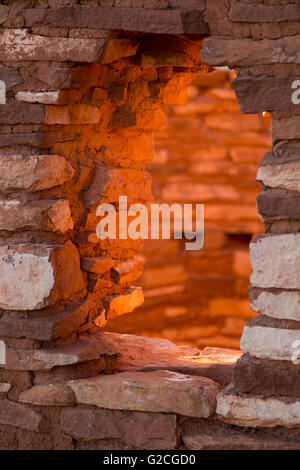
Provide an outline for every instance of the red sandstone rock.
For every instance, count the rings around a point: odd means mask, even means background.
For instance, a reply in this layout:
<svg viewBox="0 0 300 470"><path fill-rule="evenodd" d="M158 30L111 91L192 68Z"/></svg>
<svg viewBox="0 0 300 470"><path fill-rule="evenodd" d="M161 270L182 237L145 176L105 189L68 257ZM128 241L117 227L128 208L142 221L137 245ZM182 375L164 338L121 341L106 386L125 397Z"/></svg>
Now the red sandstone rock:
<svg viewBox="0 0 300 470"><path fill-rule="evenodd" d="M30 431L38 432L39 430L42 419L42 415L26 406L9 400L4 399L0 401L0 424L6 424Z"/></svg>
<svg viewBox="0 0 300 470"><path fill-rule="evenodd" d="M76 439L81 439L93 441L100 439L119 439L128 444L135 446L139 449L175 449L177 445L177 419L175 415L162 414L158 413L134 412L88 408L83 408L78 407L72 408L62 409L62 430Z"/></svg>
<svg viewBox="0 0 300 470"><path fill-rule="evenodd" d="M69 299L73 297L79 297L83 296L85 292L85 288L80 268L79 256L76 247L69 241L62 246L56 245L52 246L32 244L26 245L26 244L6 246L0 248L1 256L0 269L2 281L0 295L0 304L2 308L7 308L13 310L31 310L44 307L48 305L53 305L56 301Z"/></svg>
<svg viewBox="0 0 300 470"><path fill-rule="evenodd" d="M122 294L117 296L111 296L103 299L103 303L106 310L106 315L107 319L112 319L118 316L123 314L132 312L135 308L139 306L144 302L144 298L142 290L140 287L132 287L126 291Z"/></svg>
<svg viewBox="0 0 300 470"><path fill-rule="evenodd" d="M236 22L259 23L272 23L290 21L295 21L300 20L300 10L299 5L294 5L290 4L284 5L271 5L253 4L241 2L240 3L231 5L229 13L229 20Z"/></svg>
<svg viewBox="0 0 300 470"><path fill-rule="evenodd" d="M14 231L22 229L25 230L46 230L64 233L73 229L74 226L70 211L69 202L65 200L51 200L31 201L27 202L18 199L0 200L0 230Z"/></svg>
<svg viewBox="0 0 300 470"><path fill-rule="evenodd" d="M30 156L24 155L1 155L0 162L0 192L9 192L15 190L36 191L49 188L60 185L70 180L74 176L74 171L70 164L66 162L64 157L56 155L34 155Z"/></svg>
<svg viewBox="0 0 300 470"><path fill-rule="evenodd" d="M117 358L118 352L111 343L107 342L101 333L95 333L90 335L86 334L69 344L65 344L55 347L36 350L31 350L6 348L7 363L4 367L10 370L37 370L35 371L49 370L58 366L62 366L73 365L105 358Z"/></svg>
<svg viewBox="0 0 300 470"><path fill-rule="evenodd" d="M3 61L53 61L59 62L63 61L86 62L94 62L98 61L102 54L106 40L100 39L88 39L66 38L45 37L28 33L26 30L16 29L2 29L0 36L0 47L1 45L0 60Z"/></svg>
<svg viewBox="0 0 300 470"><path fill-rule="evenodd" d="M202 34L208 31L207 25L202 20L202 13L198 11L182 11L162 10L158 11L154 10L138 8L118 8L90 6L75 6L64 7L49 9L30 9L24 10L24 14L26 26L31 26L45 24L65 27L82 28L86 27L91 28L133 31L141 31L147 33L182 34Z"/></svg>
<svg viewBox="0 0 300 470"><path fill-rule="evenodd" d="M74 395L70 388L67 387L62 384L50 384L48 385L38 385L31 388L22 392L19 397L19 402L33 405L54 406L60 406L73 405L75 402Z"/></svg>
<svg viewBox="0 0 300 470"><path fill-rule="evenodd" d="M39 316L32 318L20 318L20 315L4 314L0 320L0 337L6 337L20 338L24 337L43 341L47 341L59 338L65 338L81 327L85 322L93 320L97 315L98 311L96 302L90 299L72 303L65 308L58 309L57 313L47 316Z"/></svg>
<svg viewBox="0 0 300 470"><path fill-rule="evenodd" d="M215 398L219 390L218 385L209 379L185 375L168 371L144 372L131 372L108 376L103 376L75 381L70 381L69 384L75 395L78 404L93 405L103 408L127 410L133 410L176 413L187 416L202 417L209 417L215 410Z"/></svg>

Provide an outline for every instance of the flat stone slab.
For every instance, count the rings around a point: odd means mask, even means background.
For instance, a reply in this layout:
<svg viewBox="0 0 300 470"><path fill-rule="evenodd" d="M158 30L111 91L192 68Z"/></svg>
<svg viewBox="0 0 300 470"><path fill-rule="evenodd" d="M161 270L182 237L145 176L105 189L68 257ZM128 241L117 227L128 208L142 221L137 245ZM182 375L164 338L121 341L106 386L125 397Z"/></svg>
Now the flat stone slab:
<svg viewBox="0 0 300 470"><path fill-rule="evenodd" d="M299 289L300 283L300 272L299 268L300 258L300 233L293 233L291 234L258 236L250 243L250 258L253 269L250 279L252 286L265 288Z"/></svg>
<svg viewBox="0 0 300 470"><path fill-rule="evenodd" d="M300 401L285 400L272 397L266 398L251 396L240 396L236 394L232 386L229 386L217 396L217 407L216 412L220 419L239 426L260 427L272 427L279 426L294 427L300 425Z"/></svg>
<svg viewBox="0 0 300 470"><path fill-rule="evenodd" d="M260 289L252 288L250 290L250 305L252 310L272 318L300 321L300 291L293 291L275 290L272 292Z"/></svg>
<svg viewBox="0 0 300 470"><path fill-rule="evenodd" d="M26 403L34 405L55 406L62 406L71 405L75 404L75 400L74 395L71 389L63 384L50 384L46 385L38 385L24 391L20 394L18 399L20 403Z"/></svg>
<svg viewBox="0 0 300 470"><path fill-rule="evenodd" d="M78 404L93 405L102 408L111 409L176 413L181 415L197 417L209 417L214 413L216 396L220 388L217 384L207 378L190 376L168 371L155 371L153 372L130 372L107 376L99 376L94 378L69 381L68 383L75 395Z"/></svg>
<svg viewBox="0 0 300 470"><path fill-rule="evenodd" d="M208 26L203 22L201 11L162 10L155 10L140 8L130 8L98 6L80 6L75 5L62 7L46 9L27 9L22 11L25 18L26 26L43 25L47 24L59 27L84 28L85 27L89 28L113 30L138 31L146 33L177 34L202 34L208 32ZM183 9L188 10L189 5Z"/></svg>
<svg viewBox="0 0 300 470"><path fill-rule="evenodd" d="M300 341L300 330L268 327L253 324L253 325L246 324L243 333L241 340L241 349L243 353L248 353L253 356L258 358L291 361L295 355L295 342ZM298 345L298 350L300 349Z"/></svg>
<svg viewBox="0 0 300 470"><path fill-rule="evenodd" d="M12 191L19 190L31 192L50 188L61 185L68 181L74 176L75 172L71 165L66 161L64 157L57 155L18 155L0 155L0 192L6 193Z"/></svg>
<svg viewBox="0 0 300 470"><path fill-rule="evenodd" d="M93 334L86 334L72 343L51 348L45 348L38 350L20 350L10 348L6 348L6 363L3 367L10 370L49 370L57 366L63 366L76 364L89 361L96 360L102 357L118 357L118 352L112 345L105 341L105 338L102 333L95 333Z"/></svg>
<svg viewBox="0 0 300 470"><path fill-rule="evenodd" d="M86 39L72 38L46 37L27 33L27 30L17 29L3 29L0 33L0 61L48 61L63 62L68 61L94 63L99 60L105 48L106 39Z"/></svg>
<svg viewBox="0 0 300 470"><path fill-rule="evenodd" d="M254 395L273 396L282 396L295 397L299 398L300 382L300 363L295 364L291 362L287 361L267 359L260 359L246 354L238 361L234 369L233 384L236 391L242 393L246 393Z"/></svg>
<svg viewBox="0 0 300 470"><path fill-rule="evenodd" d="M174 415L168 415L157 413L137 412L133 411L131 412L91 408L86 408L75 407L71 408L66 408L62 410L61 422L62 430L76 439L92 440L109 439L118 439L125 443L140 449L163 449L168 450L177 448L178 440L177 417Z"/></svg>
<svg viewBox="0 0 300 470"><path fill-rule="evenodd" d="M42 419L42 415L29 407L3 398L0 402L0 423L17 427L25 430L38 432Z"/></svg>
<svg viewBox="0 0 300 470"><path fill-rule="evenodd" d="M98 309L95 301L88 299L86 300L73 302L63 309L59 309L56 313L48 316L25 318L21 318L19 312L15 314L4 314L0 319L0 337L27 338L43 341L49 341L58 338L64 338L71 334L83 324L87 321L91 321L98 313Z"/></svg>
<svg viewBox="0 0 300 470"><path fill-rule="evenodd" d="M294 442L287 439L284 440L279 437L275 438L271 436L261 436L246 434L242 431L239 435L224 431L224 435L214 435L212 431L211 433L206 432L194 434L183 434L182 437L184 444L188 450L300 450L300 443Z"/></svg>
<svg viewBox="0 0 300 470"><path fill-rule="evenodd" d="M229 384L232 380L233 368L236 362L242 355L241 351L219 348L206 348L202 351L194 348L182 346L178 346L166 339L152 338L143 337L141 336L111 333L105 333L107 342L111 344L120 354L118 362L118 367L121 372L130 371L143 371L168 370L186 374L207 377L224 386Z"/></svg>

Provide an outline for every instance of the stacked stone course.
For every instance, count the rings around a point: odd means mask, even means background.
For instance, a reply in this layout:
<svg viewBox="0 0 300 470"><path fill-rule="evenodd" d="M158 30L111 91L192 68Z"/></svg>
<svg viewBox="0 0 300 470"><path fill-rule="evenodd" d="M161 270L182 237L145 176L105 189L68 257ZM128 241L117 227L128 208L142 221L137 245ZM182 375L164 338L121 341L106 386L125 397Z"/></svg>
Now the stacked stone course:
<svg viewBox="0 0 300 470"><path fill-rule="evenodd" d="M141 243L132 241L99 241L95 233L97 205L103 201L117 204L119 194L127 191L131 202L149 201L149 177L144 174L145 163L153 157L153 130L159 130L167 123L161 104L181 104L184 100L178 90L186 87L196 73L210 71L215 64L236 67L236 90L241 80L281 77L283 85L299 73L298 44L299 40L298 3L283 2L262 4L260 17L253 16L253 3L220 1L140 0L121 1L25 0L7 2L0 6L0 78L6 85L6 102L0 105L1 278L0 291L1 310L0 337L6 344L7 361L0 369L0 444L2 448L51 449L96 448L222 448L225 434L228 448L235 439L239 448L270 448L279 445L283 448L299 448L299 431L279 429L268 432L258 428L254 442L245 429L223 424L224 420L243 426L298 426L300 418L300 402L286 390L268 389L268 384L282 373L281 363L290 367L288 377L298 370L290 364L289 349L285 348L280 356L279 345L296 336L299 321L289 318L289 308L275 322L264 317L265 308L270 312L269 301L258 294L287 295L294 316L297 312L298 273L297 266L299 252L297 215L270 213L266 206L266 234L254 240L251 250L254 296L261 315L245 329L242 341L243 357L235 368L234 386L219 394L220 389L228 382L234 359L228 352L202 352L188 348L177 348L168 342L101 333L108 319L127 312L142 303L142 290L132 285L140 273L139 261L133 262ZM273 157L280 163L275 174L262 163L260 174L263 191L278 199L278 207L284 206L280 198L297 196L297 192L280 182L280 172L289 173L287 166L292 162L292 173L298 154L298 110L284 92L275 94L273 106L266 93L266 101L272 114ZM251 373L244 374L243 391L237 383L248 353L252 362L269 360L272 378L259 393L246 385ZM141 386L150 391L139 409L135 409ZM257 334L264 345L263 355L257 347ZM287 5L279 19L277 3ZM206 35L202 51L202 66L198 53ZM134 393L131 403L125 400L129 392ZM144 372L145 362L153 372ZM283 178L293 184L291 175ZM252 105L251 112L261 112ZM117 399L112 390L119 390Z"/></svg>

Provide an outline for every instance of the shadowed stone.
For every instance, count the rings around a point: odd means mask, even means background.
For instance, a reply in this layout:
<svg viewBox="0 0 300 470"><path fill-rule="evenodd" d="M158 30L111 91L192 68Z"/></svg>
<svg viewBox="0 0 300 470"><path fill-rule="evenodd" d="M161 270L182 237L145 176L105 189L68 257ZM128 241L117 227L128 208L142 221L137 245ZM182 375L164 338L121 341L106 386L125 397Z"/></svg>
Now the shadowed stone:
<svg viewBox="0 0 300 470"><path fill-rule="evenodd" d="M92 440L109 439L119 439L127 444L135 446L141 449L175 449L177 445L177 416L157 413L123 411L89 408L77 408L71 408L63 409L61 420L62 430L76 439Z"/></svg>
<svg viewBox="0 0 300 470"><path fill-rule="evenodd" d="M217 407L216 412L220 418L228 422L239 426L260 427L267 427L284 426L291 427L300 425L300 401L286 401L271 397L267 398L243 396L238 396L231 385L217 396Z"/></svg>
<svg viewBox="0 0 300 470"><path fill-rule="evenodd" d="M147 33L178 34L202 34L208 32L208 26L202 21L202 11L155 10L139 8L118 8L102 6L75 6L70 6L47 9L27 9L23 11L25 19L26 26L45 25L54 25L58 27L89 28L115 30L136 31Z"/></svg>

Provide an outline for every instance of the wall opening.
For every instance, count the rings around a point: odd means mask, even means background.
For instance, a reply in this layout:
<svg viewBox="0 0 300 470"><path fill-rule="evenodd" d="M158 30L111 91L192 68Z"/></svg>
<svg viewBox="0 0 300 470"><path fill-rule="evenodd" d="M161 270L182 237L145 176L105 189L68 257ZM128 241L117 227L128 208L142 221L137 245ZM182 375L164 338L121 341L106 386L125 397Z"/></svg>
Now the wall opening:
<svg viewBox="0 0 300 470"><path fill-rule="evenodd" d="M242 114L231 84L235 72L226 69L199 75L188 88L188 100L185 106L164 106L168 119L167 129L155 133L155 157L147 168L153 179L152 188L155 202L178 203L205 203L205 243L202 251L185 251L185 240L146 240L144 244L144 271L139 283L144 291L145 303L133 312L110 321L107 325L107 330L168 339L179 345L188 345L199 348L216 347L238 349L244 323L256 315L250 310L248 297L249 277L251 273L249 258L249 243L256 234L263 233L264 229L256 208L255 199L259 192L259 185L255 180L258 164L265 151L270 150L269 116L265 114L249 115Z"/></svg>

